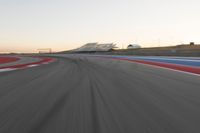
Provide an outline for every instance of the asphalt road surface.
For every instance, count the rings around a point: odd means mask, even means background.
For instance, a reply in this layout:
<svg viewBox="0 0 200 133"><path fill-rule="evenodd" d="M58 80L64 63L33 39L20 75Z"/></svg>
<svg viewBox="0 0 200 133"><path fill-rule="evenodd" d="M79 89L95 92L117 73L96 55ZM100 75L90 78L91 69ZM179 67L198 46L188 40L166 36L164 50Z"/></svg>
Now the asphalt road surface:
<svg viewBox="0 0 200 133"><path fill-rule="evenodd" d="M191 75L164 69L161 69L145 65L123 61L90 57L69 56L64 58L59 57L56 61L50 64L16 71L0 73L0 133L200 133L200 76Z"/></svg>

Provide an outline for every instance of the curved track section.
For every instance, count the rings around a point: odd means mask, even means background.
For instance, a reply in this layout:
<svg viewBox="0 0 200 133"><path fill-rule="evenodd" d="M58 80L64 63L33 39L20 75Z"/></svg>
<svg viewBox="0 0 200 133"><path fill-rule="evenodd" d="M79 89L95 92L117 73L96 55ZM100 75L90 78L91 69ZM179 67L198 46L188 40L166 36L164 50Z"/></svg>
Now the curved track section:
<svg viewBox="0 0 200 133"><path fill-rule="evenodd" d="M190 74L195 74L200 76L200 58L196 57L168 57L144 56L121 56L103 55L97 55L95 56L85 55L83 56L94 57L107 58L109 59L122 60L139 63L148 65L160 67L173 70L175 71L184 72Z"/></svg>
<svg viewBox="0 0 200 133"><path fill-rule="evenodd" d="M47 57L14 57L12 58L16 58L18 59L17 61L9 62L5 63L0 65L0 72L12 71L15 70L27 68L32 67L38 66L44 64L48 64L54 61L55 61L55 59Z"/></svg>
<svg viewBox="0 0 200 133"><path fill-rule="evenodd" d="M117 60L102 59L73 56L63 58L59 58L54 62L50 64L17 71L0 73L0 132L5 133L135 133L199 133L200 129L199 125L200 121L200 105L199 107L200 99L199 95L200 77L185 74L163 69L158 69L153 67L140 64Z"/></svg>

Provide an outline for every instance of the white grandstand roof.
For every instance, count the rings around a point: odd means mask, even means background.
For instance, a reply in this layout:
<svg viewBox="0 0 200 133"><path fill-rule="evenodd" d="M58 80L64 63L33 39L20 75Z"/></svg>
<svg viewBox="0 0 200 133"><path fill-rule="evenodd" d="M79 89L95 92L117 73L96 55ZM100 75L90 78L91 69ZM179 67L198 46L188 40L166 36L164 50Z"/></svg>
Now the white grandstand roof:
<svg viewBox="0 0 200 133"><path fill-rule="evenodd" d="M75 49L75 51L80 52L84 52L99 51L108 51L114 48L115 48L115 44L111 43L103 44L93 43L90 43L86 44L81 47L77 49Z"/></svg>

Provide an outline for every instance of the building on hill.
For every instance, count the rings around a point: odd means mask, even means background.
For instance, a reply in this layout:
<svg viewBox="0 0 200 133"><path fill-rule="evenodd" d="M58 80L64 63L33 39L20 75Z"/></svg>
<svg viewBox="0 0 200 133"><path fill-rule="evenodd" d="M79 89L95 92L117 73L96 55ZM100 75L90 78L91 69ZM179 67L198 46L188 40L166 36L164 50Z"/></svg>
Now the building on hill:
<svg viewBox="0 0 200 133"><path fill-rule="evenodd" d="M127 47L127 49L136 49L141 48L141 46L137 44L129 44Z"/></svg>
<svg viewBox="0 0 200 133"><path fill-rule="evenodd" d="M191 42L188 44L180 44L176 46L189 46L200 45L200 44L195 44L195 42Z"/></svg>

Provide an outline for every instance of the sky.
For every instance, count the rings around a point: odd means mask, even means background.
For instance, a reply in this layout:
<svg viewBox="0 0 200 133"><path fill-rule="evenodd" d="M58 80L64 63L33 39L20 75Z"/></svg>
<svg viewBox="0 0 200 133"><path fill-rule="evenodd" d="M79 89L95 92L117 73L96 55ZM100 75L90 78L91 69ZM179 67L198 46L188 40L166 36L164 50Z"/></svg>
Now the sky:
<svg viewBox="0 0 200 133"><path fill-rule="evenodd" d="M183 43L188 43L192 41L196 43L200 43L200 0L0 0L0 52L37 52L37 49L44 48L52 48L53 51L62 51L76 48L86 43L92 42L109 43L116 43L119 48L135 43L139 44L143 47L150 47L171 45L175 45Z"/></svg>

